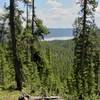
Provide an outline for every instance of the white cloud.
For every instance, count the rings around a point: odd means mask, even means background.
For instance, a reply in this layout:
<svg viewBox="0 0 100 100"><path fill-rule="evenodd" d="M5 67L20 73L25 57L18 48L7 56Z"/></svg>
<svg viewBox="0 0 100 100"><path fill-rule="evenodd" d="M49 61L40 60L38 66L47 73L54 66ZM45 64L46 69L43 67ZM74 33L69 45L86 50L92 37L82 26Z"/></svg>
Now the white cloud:
<svg viewBox="0 0 100 100"><path fill-rule="evenodd" d="M96 9L96 13L99 13L100 15L100 3Z"/></svg>
<svg viewBox="0 0 100 100"><path fill-rule="evenodd" d="M99 5L96 9L96 12L99 13L100 13L100 7Z"/></svg>
<svg viewBox="0 0 100 100"><path fill-rule="evenodd" d="M61 28L68 27L72 27L72 23L73 24L75 19L78 15L79 10L79 6L76 5L74 1L73 0L73 5L70 5L70 7L64 6L66 5L62 3L61 0L57 1L59 0L47 0L46 6L50 7L48 8L50 9L38 9L37 11L37 15L43 20L45 25L47 25L47 27L57 27ZM96 17L96 22L97 26L99 26L100 28L100 4L99 4L97 9L96 10L95 19Z"/></svg>
<svg viewBox="0 0 100 100"><path fill-rule="evenodd" d="M1 7L0 10L0 15L4 14L4 11Z"/></svg>
<svg viewBox="0 0 100 100"><path fill-rule="evenodd" d="M97 26L100 28L100 3L96 9L95 17Z"/></svg>
<svg viewBox="0 0 100 100"><path fill-rule="evenodd" d="M48 27L57 27L61 28L68 27L72 27L72 25L74 22L75 18L77 14L77 6L76 8L74 4L69 7L71 8L66 7L68 6L64 7L66 6L60 2L62 0L57 1L59 0L47 0L47 6L51 7L50 8L44 11L43 9L39 10L38 8L37 13L39 14L37 14L44 22L47 26Z"/></svg>
<svg viewBox="0 0 100 100"><path fill-rule="evenodd" d="M47 0L47 4L49 4L54 7L59 7L63 6L61 3L56 0Z"/></svg>

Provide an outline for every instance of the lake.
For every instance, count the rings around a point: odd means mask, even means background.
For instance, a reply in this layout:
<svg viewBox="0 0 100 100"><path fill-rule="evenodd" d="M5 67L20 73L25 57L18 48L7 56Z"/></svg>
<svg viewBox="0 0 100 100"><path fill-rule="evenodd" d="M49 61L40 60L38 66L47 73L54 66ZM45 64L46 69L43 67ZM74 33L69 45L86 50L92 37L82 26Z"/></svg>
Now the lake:
<svg viewBox="0 0 100 100"><path fill-rule="evenodd" d="M44 40L47 41L60 40L66 40L73 39L74 35L73 37L73 29L69 28L64 29L56 28L52 29L54 28L50 28L49 31L50 33L44 37Z"/></svg>

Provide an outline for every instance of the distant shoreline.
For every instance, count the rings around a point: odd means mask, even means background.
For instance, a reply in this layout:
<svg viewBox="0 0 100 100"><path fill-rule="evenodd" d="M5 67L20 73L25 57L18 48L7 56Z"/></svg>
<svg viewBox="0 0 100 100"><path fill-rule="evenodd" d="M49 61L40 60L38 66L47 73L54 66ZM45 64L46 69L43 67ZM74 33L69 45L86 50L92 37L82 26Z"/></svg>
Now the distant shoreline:
<svg viewBox="0 0 100 100"><path fill-rule="evenodd" d="M74 38L73 36L71 37L56 37L44 38L45 39L41 41L48 41L61 40L70 40Z"/></svg>

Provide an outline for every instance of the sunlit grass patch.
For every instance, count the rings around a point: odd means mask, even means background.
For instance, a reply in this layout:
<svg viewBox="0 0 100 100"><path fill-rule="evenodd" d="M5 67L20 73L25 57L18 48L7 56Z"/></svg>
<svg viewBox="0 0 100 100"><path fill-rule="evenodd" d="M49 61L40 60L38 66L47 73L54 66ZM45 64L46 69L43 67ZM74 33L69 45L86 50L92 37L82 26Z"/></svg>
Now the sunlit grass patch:
<svg viewBox="0 0 100 100"><path fill-rule="evenodd" d="M11 91L13 92L7 91L0 91L0 100L18 100L19 94L20 96L20 92L16 91Z"/></svg>

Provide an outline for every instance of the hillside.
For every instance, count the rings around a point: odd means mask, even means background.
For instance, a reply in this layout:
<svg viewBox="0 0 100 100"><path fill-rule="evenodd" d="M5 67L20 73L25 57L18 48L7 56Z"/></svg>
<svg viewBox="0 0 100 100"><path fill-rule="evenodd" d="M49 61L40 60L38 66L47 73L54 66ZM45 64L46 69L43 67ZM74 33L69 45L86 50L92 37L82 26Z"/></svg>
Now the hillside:
<svg viewBox="0 0 100 100"><path fill-rule="evenodd" d="M64 77L68 78L66 77L70 76L70 72L72 71L73 60L73 56L74 50L73 52L74 46L74 45L73 41L70 40L66 41L68 40L64 41L58 41L44 42L42 45L42 46L44 50L42 51L45 51L47 47L48 48L50 49L51 58L52 56L51 63L52 65L51 66L53 67L55 75L56 75L59 76L59 75L57 75L57 73L60 74L60 77L62 76L66 76Z"/></svg>

